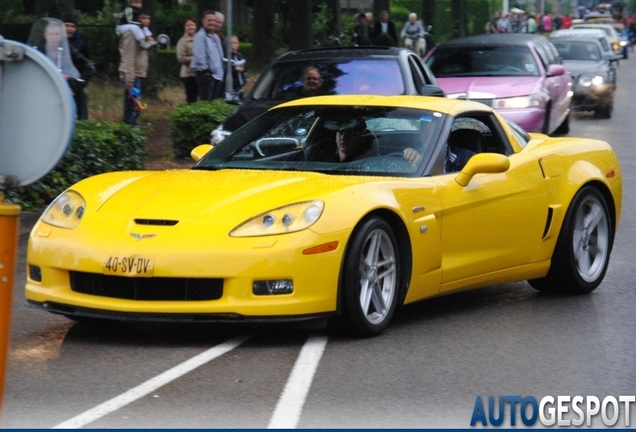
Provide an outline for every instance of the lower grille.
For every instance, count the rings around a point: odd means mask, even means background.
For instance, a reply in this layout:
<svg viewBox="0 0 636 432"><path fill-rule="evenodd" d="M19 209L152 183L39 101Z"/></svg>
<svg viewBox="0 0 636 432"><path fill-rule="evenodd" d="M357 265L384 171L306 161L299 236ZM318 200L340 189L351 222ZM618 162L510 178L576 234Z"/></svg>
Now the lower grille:
<svg viewBox="0 0 636 432"><path fill-rule="evenodd" d="M89 273L70 271L70 277L71 289L75 292L92 295L112 298L149 301L195 301L218 300L223 296L223 279L183 278L167 278L163 277L141 278L132 278Z"/></svg>
<svg viewBox="0 0 636 432"><path fill-rule="evenodd" d="M490 107L492 107L493 103L493 99L466 99L468 100L481 103L486 105Z"/></svg>

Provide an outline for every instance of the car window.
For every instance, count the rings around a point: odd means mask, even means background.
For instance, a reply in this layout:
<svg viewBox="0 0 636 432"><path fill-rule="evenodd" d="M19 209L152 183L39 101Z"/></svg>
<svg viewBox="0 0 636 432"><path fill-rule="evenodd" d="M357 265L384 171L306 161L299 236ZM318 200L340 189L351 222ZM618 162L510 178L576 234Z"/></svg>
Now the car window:
<svg viewBox="0 0 636 432"><path fill-rule="evenodd" d="M592 42L580 41L554 41L553 44L561 56L565 60L598 61L602 59L602 54L597 44Z"/></svg>
<svg viewBox="0 0 636 432"><path fill-rule="evenodd" d="M428 84L432 84L427 74L424 70L420 61L413 55L408 55L408 62L415 88L418 92L423 86Z"/></svg>
<svg viewBox="0 0 636 432"><path fill-rule="evenodd" d="M545 69L551 64L550 57L543 46L539 45L538 44L535 48L538 54Z"/></svg>
<svg viewBox="0 0 636 432"><path fill-rule="evenodd" d="M528 47L510 46L470 46L466 47L438 47L427 60L428 65L436 77L483 76L539 76L539 71L535 59Z"/></svg>
<svg viewBox="0 0 636 432"><path fill-rule="evenodd" d="M297 170L344 174L408 176L413 175L430 160L443 128L447 115L435 111L388 107L359 107L303 106L278 108L271 110L239 129L223 141L196 164L195 169L236 169ZM421 157L415 165L405 160L401 156L406 148L414 149ZM339 144L336 137L339 133L343 135L349 150L345 159L341 160Z"/></svg>
<svg viewBox="0 0 636 432"><path fill-rule="evenodd" d="M302 74L308 66L316 67L319 71L323 82L319 95L354 94L400 95L405 93L404 77L397 58L389 59L363 59L321 62L281 62L273 66L257 84L253 90L251 97L258 100L289 100L303 97Z"/></svg>

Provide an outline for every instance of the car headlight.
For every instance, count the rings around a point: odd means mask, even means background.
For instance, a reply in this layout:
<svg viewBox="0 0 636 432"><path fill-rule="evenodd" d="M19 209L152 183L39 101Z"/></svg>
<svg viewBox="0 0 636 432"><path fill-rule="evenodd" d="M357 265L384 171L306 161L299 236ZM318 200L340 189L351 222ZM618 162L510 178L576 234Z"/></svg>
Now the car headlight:
<svg viewBox="0 0 636 432"><path fill-rule="evenodd" d="M620 44L618 43L612 43L613 52L614 51L619 51L620 49Z"/></svg>
<svg viewBox="0 0 636 432"><path fill-rule="evenodd" d="M46 223L57 227L69 229L75 228L81 220L84 214L86 206L84 198L78 193L72 190L68 190L57 197L46 209L41 216L41 220Z"/></svg>
<svg viewBox="0 0 636 432"><path fill-rule="evenodd" d="M593 85L596 86L603 84L604 80L602 76L598 75L597 75L593 77L585 75L582 75L579 79L579 84L584 87L589 87Z"/></svg>
<svg viewBox="0 0 636 432"><path fill-rule="evenodd" d="M319 200L312 200L293 204L278 208L261 214L244 222L230 232L230 236L235 237L244 237L263 236L296 232L306 229L315 223L321 217L324 207L324 202Z"/></svg>
<svg viewBox="0 0 636 432"><path fill-rule="evenodd" d="M498 109L512 108L513 109L521 109L525 108L542 106L544 102L544 97L539 94L534 94L534 95L505 98L493 99L493 108Z"/></svg>
<svg viewBox="0 0 636 432"><path fill-rule="evenodd" d="M212 145L213 144L218 144L231 134L231 132L223 129L223 125L221 123L216 129L211 132L211 137L210 137Z"/></svg>
<svg viewBox="0 0 636 432"><path fill-rule="evenodd" d="M620 43L621 46L624 47L628 45L628 41L624 40L621 40Z"/></svg>

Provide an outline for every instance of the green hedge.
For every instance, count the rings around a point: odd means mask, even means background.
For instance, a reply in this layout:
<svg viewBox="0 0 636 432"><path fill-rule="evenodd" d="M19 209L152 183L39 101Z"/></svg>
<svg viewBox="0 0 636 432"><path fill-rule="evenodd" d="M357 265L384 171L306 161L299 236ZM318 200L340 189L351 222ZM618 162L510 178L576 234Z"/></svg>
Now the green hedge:
<svg viewBox="0 0 636 432"><path fill-rule="evenodd" d="M182 158L189 157L192 149L201 144L210 143L210 133L232 112L236 109L236 106L228 104L221 99L217 99L213 101L201 101L190 104L181 104L177 105L170 115L170 128L171 144L175 157Z"/></svg>
<svg viewBox="0 0 636 432"><path fill-rule="evenodd" d="M6 194L6 201L21 205L23 211L40 211L58 195L73 184L87 177L106 172L143 169L146 152L147 131L139 127L116 122L82 121L77 121L73 138L69 150L57 166L48 174L37 182L25 187L9 190Z"/></svg>

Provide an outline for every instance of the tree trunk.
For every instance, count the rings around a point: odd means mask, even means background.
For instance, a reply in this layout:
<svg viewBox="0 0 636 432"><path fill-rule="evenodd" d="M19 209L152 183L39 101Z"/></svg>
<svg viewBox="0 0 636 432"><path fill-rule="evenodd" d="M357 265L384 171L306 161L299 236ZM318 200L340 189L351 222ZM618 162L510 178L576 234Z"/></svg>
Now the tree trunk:
<svg viewBox="0 0 636 432"><path fill-rule="evenodd" d="M332 35L339 36L342 31L342 25L340 4L340 0L325 0L325 3L331 12L332 18L330 25L330 32Z"/></svg>
<svg viewBox="0 0 636 432"><path fill-rule="evenodd" d="M380 13L384 10L385 10L390 12L390 0L373 0L373 13L374 19L375 21L379 21L380 17ZM370 26L373 28L374 23L370 23ZM391 18L389 14L390 20Z"/></svg>
<svg viewBox="0 0 636 432"><path fill-rule="evenodd" d="M157 56L157 49L149 49L148 55L149 59L149 63L146 81L144 87L144 93L151 97L156 97L158 94L158 83ZM156 10L155 0L144 0L143 5L144 7L144 11L148 12L151 18L150 29L154 37L156 38Z"/></svg>
<svg viewBox="0 0 636 432"><path fill-rule="evenodd" d="M423 7L422 15L422 19L425 26L434 25L435 20L436 16L436 0L423 0L422 9ZM427 37L427 50L431 49L435 44L434 36L435 30L434 27L431 32L431 35Z"/></svg>
<svg viewBox="0 0 636 432"><path fill-rule="evenodd" d="M290 50L305 49L313 47L313 41L312 20L313 20L311 0L294 0L289 3L289 27L290 35L289 46Z"/></svg>
<svg viewBox="0 0 636 432"><path fill-rule="evenodd" d="M453 28L452 31L452 38L462 37L467 35L467 21L466 4L466 0L451 0L451 8Z"/></svg>
<svg viewBox="0 0 636 432"><path fill-rule="evenodd" d="M267 65L274 57L276 47L275 44L274 26L275 20L275 0L254 0L253 16L255 17L252 24L252 29L253 51L250 63L254 65L255 69L261 68Z"/></svg>

